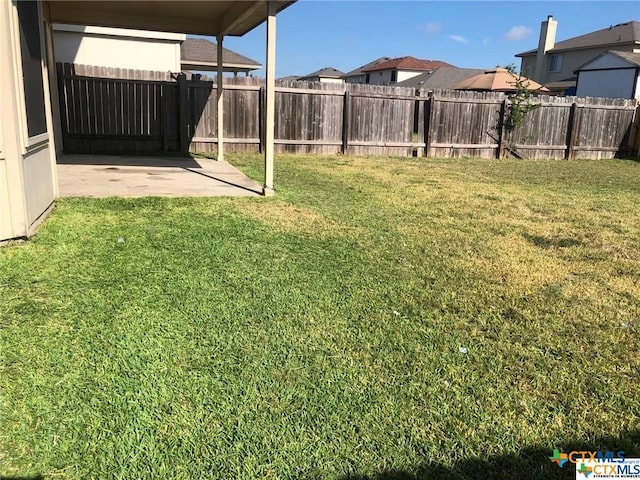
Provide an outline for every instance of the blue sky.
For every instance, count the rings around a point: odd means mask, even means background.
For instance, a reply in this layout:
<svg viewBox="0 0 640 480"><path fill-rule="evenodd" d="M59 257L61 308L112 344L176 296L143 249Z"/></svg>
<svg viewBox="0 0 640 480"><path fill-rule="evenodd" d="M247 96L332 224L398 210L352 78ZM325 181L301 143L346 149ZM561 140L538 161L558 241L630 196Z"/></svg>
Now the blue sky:
<svg viewBox="0 0 640 480"><path fill-rule="evenodd" d="M550 14L558 21L558 41L631 20L640 20L640 1L404 1L394 0L362 1L300 0L277 16L277 76L303 75L327 66L332 66L346 72L381 56L395 57L409 55L419 58L442 60L459 67L487 68L514 63L519 67L519 60L513 55L537 47L540 23ZM226 37L224 46L265 64L265 26L261 25L243 37ZM263 76L264 71L258 71L256 75Z"/></svg>

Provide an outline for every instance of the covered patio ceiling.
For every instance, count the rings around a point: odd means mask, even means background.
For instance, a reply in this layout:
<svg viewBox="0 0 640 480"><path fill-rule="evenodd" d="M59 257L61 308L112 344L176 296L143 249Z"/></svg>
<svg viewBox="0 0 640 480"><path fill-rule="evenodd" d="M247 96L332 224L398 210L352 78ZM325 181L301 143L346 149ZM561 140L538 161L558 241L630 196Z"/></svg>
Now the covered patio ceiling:
<svg viewBox="0 0 640 480"><path fill-rule="evenodd" d="M100 0L92 1L70 0L48 0L49 13L51 22L61 23L160 31L217 36L242 36L266 20L267 16L267 1L185 0L178 1L158 0ZM290 5L295 1L281 1L273 1L277 13Z"/></svg>

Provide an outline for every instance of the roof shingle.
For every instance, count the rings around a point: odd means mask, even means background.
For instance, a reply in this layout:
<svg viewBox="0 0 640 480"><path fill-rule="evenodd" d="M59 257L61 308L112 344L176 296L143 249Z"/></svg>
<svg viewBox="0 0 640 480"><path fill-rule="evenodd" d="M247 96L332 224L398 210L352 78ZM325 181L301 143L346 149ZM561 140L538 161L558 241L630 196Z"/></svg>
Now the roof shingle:
<svg viewBox="0 0 640 480"><path fill-rule="evenodd" d="M338 78L342 77L345 73L338 70L333 67L326 67L316 71L302 77L299 77L298 80L304 80L313 77Z"/></svg>
<svg viewBox="0 0 640 480"><path fill-rule="evenodd" d="M392 69L422 71L434 70L440 67L453 67L453 65L447 63L439 60L422 60L409 56L405 56L384 61L362 70L364 72L368 72Z"/></svg>
<svg viewBox="0 0 640 480"><path fill-rule="evenodd" d="M611 46L634 43L640 43L640 22L636 21L629 21L579 36L555 43L554 47L546 52L553 53L568 50L610 45ZM533 49L517 54L518 57L531 55L536 53L538 49Z"/></svg>
<svg viewBox="0 0 640 480"><path fill-rule="evenodd" d="M397 86L404 87L417 88L429 90L430 89L453 89L453 86L461 81L482 73L486 70L482 69L474 69L451 67L441 67L432 72L426 72L398 83Z"/></svg>
<svg viewBox="0 0 640 480"><path fill-rule="evenodd" d="M361 75L365 73L364 70L370 67L372 67L382 62L388 61L392 59L389 57L380 57L370 62L361 66L343 75L343 77L349 77Z"/></svg>
<svg viewBox="0 0 640 480"><path fill-rule="evenodd" d="M181 45L181 62L187 64L217 64L217 45L205 39L191 38L186 38ZM224 65L230 64L237 65L241 65L246 68L251 69L257 69L261 68L261 64L256 61L242 55L229 49L223 48L223 61Z"/></svg>

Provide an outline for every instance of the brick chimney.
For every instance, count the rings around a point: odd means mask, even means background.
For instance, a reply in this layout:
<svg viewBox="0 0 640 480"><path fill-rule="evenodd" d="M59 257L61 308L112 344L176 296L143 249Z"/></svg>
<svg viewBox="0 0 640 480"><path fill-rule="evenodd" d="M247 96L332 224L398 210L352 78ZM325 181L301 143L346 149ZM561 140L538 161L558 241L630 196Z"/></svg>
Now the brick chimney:
<svg viewBox="0 0 640 480"><path fill-rule="evenodd" d="M546 52L554 47L558 22L553 19L552 15L548 15L547 20L542 22L541 23L539 42L536 57L535 69L533 73L533 79L538 82L545 83L545 58Z"/></svg>

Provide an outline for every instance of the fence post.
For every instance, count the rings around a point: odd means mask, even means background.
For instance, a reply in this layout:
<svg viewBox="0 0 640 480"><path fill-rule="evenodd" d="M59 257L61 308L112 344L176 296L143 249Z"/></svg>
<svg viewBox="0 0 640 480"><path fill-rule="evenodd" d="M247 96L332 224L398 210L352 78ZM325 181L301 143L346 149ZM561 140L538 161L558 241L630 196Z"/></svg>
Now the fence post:
<svg viewBox="0 0 640 480"><path fill-rule="evenodd" d="M169 119L170 112L169 103L169 96L168 92L169 84L166 82L162 82L161 85L162 111L163 144L163 151L169 151L170 122Z"/></svg>
<svg viewBox="0 0 640 480"><path fill-rule="evenodd" d="M638 158L640 158L640 106L637 106L634 112L634 117L632 131L635 129L635 133L630 136L629 147L632 155L634 155Z"/></svg>
<svg viewBox="0 0 640 480"><path fill-rule="evenodd" d="M567 132L566 141L565 159L568 160L573 159L574 155L574 149L576 141L578 122L579 115L577 103L574 101L571 106L568 123L568 128Z"/></svg>
<svg viewBox="0 0 640 480"><path fill-rule="evenodd" d="M186 77L184 73L180 73L178 76L178 84L179 90L178 101L179 107L178 112L179 116L178 120L179 126L179 146L181 152L188 152L188 135L187 112L188 95Z"/></svg>
<svg viewBox="0 0 640 480"><path fill-rule="evenodd" d="M265 85L261 85L258 93L259 97L258 102L258 126L259 148L259 153L264 153L264 111L265 89Z"/></svg>
<svg viewBox="0 0 640 480"><path fill-rule="evenodd" d="M502 103L501 106L499 120L498 143L496 158L501 160L503 152L504 135L505 127L505 120L507 105L507 99L505 98Z"/></svg>
<svg viewBox="0 0 640 480"><path fill-rule="evenodd" d="M347 89L349 87L345 87L345 91L343 99L343 106L342 139L342 154L348 154L348 145L350 129L350 95Z"/></svg>
<svg viewBox="0 0 640 480"><path fill-rule="evenodd" d="M425 151L425 157L429 157L431 154L432 132L432 126L434 118L435 108L434 109L435 98L433 92L429 92L427 98L425 102L425 114L424 129Z"/></svg>

